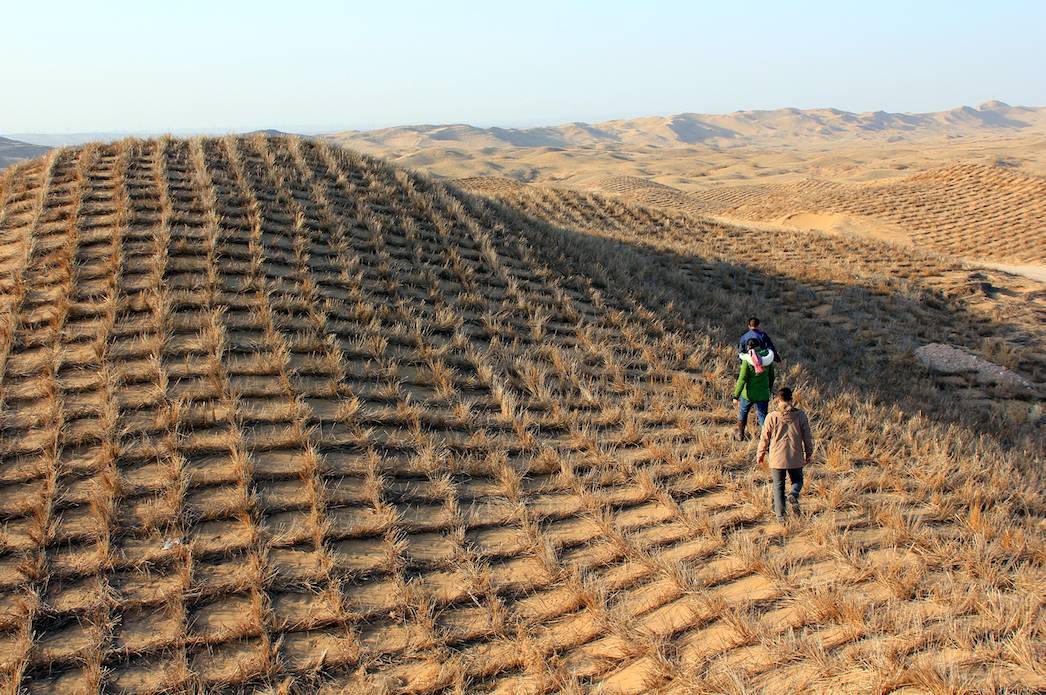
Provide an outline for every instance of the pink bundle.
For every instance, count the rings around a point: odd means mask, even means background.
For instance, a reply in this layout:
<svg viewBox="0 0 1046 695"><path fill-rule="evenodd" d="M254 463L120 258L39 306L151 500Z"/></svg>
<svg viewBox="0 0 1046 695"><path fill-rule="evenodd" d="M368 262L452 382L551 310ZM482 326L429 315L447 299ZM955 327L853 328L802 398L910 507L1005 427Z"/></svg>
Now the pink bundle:
<svg viewBox="0 0 1046 695"><path fill-rule="evenodd" d="M756 373L759 374L763 373L764 369L761 358L760 357L755 349L751 349L753 350L749 350L748 355L752 365L754 368Z"/></svg>

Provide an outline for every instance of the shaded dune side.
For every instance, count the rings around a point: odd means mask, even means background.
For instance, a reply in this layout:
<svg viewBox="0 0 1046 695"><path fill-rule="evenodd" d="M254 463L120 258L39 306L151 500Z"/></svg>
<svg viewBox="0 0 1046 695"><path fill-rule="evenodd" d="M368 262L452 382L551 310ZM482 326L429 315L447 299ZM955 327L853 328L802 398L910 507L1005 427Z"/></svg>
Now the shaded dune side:
<svg viewBox="0 0 1046 695"><path fill-rule="evenodd" d="M482 188L470 188L526 215L532 222L549 221L571 230L585 230L585 236L569 235L572 240L601 244L607 248L589 263L597 269L614 264L606 259L610 249L621 250L618 276L601 284L655 288L665 296L651 304L689 305L687 318L676 327L715 336L725 344L731 340L733 326L742 325L753 311L763 315L792 347L790 351L813 364L832 364L858 353L865 364L861 370L823 370L822 375L843 374L868 388L882 386L892 373L907 374L914 365L905 362L912 350L928 342L944 340L995 360L1002 343L1008 366L1017 368L1042 388L1046 383L1046 296L1036 282L1020 283L1002 273L968 269L949 257L869 239L785 230L754 230L672 208L639 205L611 196L547 187L525 186L490 193ZM896 383L893 398L911 396L912 384ZM665 286L661 279L680 275L683 286ZM968 405L970 394L953 393ZM1037 392L1020 396L1036 398Z"/></svg>
<svg viewBox="0 0 1046 695"><path fill-rule="evenodd" d="M56 152L0 179L0 684L11 692L496 692L722 690L738 682L772 693L819 687L840 692L952 678L935 656L948 644L972 683L1004 682L1016 690L1046 680L1031 655L1042 652L1042 619L1031 604L1043 574L1042 507L994 446L961 431L926 439L938 426L895 409L845 450L829 447L807 506L819 515L806 536L771 543L761 477L727 435L732 416L716 393L734 361L698 332L680 332L627 291L626 274L572 262L546 227L379 161L314 142L260 136L250 139L133 141ZM601 214L624 229L676 224L662 211L600 208ZM977 471L953 472L954 449L997 457ZM921 636L884 654L882 641L907 629ZM975 638L986 633L998 648L988 668ZM569 213L582 230L591 209Z"/></svg>

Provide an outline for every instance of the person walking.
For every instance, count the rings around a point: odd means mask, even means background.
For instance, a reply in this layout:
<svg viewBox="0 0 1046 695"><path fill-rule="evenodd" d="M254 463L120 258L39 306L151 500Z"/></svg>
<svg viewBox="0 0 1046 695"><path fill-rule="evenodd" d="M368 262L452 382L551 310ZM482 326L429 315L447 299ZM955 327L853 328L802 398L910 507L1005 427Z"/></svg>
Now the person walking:
<svg viewBox="0 0 1046 695"><path fill-rule="evenodd" d="M804 481L803 468L811 462L814 449L814 444L807 414L793 406L793 394L790 388L783 387L775 394L778 408L766 418L760 439L757 462L761 466L768 464L772 475L773 495L773 509L778 521L785 521L785 482L786 476L791 483L789 499L793 512L797 515L800 509L799 500Z"/></svg>
<svg viewBox="0 0 1046 695"><path fill-rule="evenodd" d="M775 356L775 361L779 362L783 361L774 344L771 338L767 333L760 329L760 321L758 317L753 317L748 320L748 330L740 338L738 342L738 350L739 354L744 354L747 350L747 345L748 341L754 339L758 341L760 348L768 350Z"/></svg>
<svg viewBox="0 0 1046 695"><path fill-rule="evenodd" d="M736 440L743 441L746 437L745 432L748 415L752 407L756 409L761 427L767 415L770 398L773 389L775 372L772 352L761 347L756 339L750 339L746 346L747 352L741 355L741 367L733 394L733 403L739 407Z"/></svg>

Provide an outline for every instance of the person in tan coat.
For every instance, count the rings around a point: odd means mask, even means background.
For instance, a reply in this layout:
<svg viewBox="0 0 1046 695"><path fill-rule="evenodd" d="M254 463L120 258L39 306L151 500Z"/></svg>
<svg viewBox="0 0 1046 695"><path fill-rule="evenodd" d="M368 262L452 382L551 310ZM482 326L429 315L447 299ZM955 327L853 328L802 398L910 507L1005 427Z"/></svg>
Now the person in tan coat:
<svg viewBox="0 0 1046 695"><path fill-rule="evenodd" d="M758 450L758 464L762 466L768 463L773 479L773 509L779 521L783 521L785 516L785 501L784 488L786 475L791 483L790 500L794 513L799 513L799 497L803 484L803 467L809 464L812 458L814 445L808 418L804 412L794 407L792 403L792 390L783 386L776 394L776 400L779 407L765 419Z"/></svg>

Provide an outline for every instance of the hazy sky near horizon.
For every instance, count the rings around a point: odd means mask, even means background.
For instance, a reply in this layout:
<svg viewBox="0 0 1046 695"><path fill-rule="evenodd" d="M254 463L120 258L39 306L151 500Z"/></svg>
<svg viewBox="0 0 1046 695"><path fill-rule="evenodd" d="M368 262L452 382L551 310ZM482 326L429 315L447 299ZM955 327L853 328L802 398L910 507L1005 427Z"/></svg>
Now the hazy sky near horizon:
<svg viewBox="0 0 1046 695"><path fill-rule="evenodd" d="M825 2L567 2L354 2L212 0L75 2L53 0L10 4L0 12L0 133L213 131L270 128L306 132L420 123L466 122L477 125L523 126L685 112L715 113L760 108L832 106L849 110L935 111L994 98L1021 105L1046 105L1046 3L1032 0Z"/></svg>

